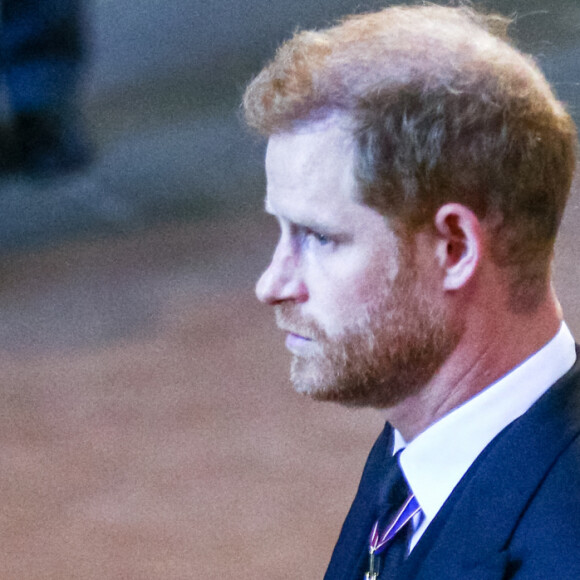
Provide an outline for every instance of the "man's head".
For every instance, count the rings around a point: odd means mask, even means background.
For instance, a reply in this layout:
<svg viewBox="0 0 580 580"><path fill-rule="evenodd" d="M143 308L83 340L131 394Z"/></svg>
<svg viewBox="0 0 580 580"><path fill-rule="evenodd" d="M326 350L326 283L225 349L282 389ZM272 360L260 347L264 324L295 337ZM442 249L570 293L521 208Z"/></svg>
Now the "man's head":
<svg viewBox="0 0 580 580"><path fill-rule="evenodd" d="M429 286L433 281L429 275L423 280L415 264L414 247L398 237L388 219L355 198L357 187L354 176L355 146L344 115L335 115L271 137L266 158L268 189L265 208L280 221L281 236L270 265L258 282L256 291L259 299L275 307L278 325L288 333L287 346L293 354L292 379L298 390L321 400L332 400L354 405L391 406L423 385L435 371L456 343L456 334L448 326L443 305L435 300Z"/></svg>
<svg viewBox="0 0 580 580"><path fill-rule="evenodd" d="M268 182L267 209L279 219L282 234L271 265L258 283L258 297L276 307L280 326L290 332L286 343L294 355L294 383L317 398L386 407L421 389L459 343L464 327L458 303L450 310L447 295L461 290L465 296L478 292L477 276L506 281L505 304L512 312L534 312L548 293L553 244L570 186L574 165L575 127L533 62L501 39L507 25L500 17L484 17L464 8L419 6L389 8L377 13L353 17L328 30L300 33L280 48L275 58L248 87L243 103L248 123L270 138L266 166ZM480 266L483 254L493 268Z"/></svg>
<svg viewBox="0 0 580 580"><path fill-rule="evenodd" d="M386 216L398 219L410 232L431 224L438 208L446 202L459 202L470 208L495 235L494 260L508 271L512 281L512 308L521 310L532 309L541 301L547 290L554 241L570 187L575 160L575 126L533 61L516 50L505 40L507 21L497 16L484 16L469 9L431 6L390 7L380 12L347 18L342 24L325 30L300 32L279 49L275 59L258 75L245 92L244 105L248 124L268 136L288 131L298 124L323 118L335 110L349 114L357 147L355 170L360 198Z"/></svg>

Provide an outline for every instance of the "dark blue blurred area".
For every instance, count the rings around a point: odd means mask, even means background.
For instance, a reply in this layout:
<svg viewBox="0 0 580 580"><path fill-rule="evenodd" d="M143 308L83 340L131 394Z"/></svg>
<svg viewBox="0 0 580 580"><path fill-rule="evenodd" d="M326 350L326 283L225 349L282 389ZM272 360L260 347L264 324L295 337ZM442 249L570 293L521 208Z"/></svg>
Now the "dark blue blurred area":
<svg viewBox="0 0 580 580"><path fill-rule="evenodd" d="M250 0L246 2L183 0L141 0L137 2L93 0L82 5L83 25L79 26L78 4L69 0L39 3L45 7L27 24L40 30L50 19L61 19L64 29L42 42L19 45L23 30L3 31L3 43L11 50L40 58L44 52L55 67L44 89L58 99L67 92L60 85L82 73L82 93L74 93L75 104L82 113L82 126L97 150L94 161L84 169L51 179L7 176L0 180L0 252L30 249L79 237L121 234L168 221L201 219L218 213L256 211L263 191L262 162L263 144L245 130L239 118L239 99L246 83L272 55L277 45L297 28L327 26L345 14L377 9L390 2L371 0L328 0L319 3L308 0ZM576 0L497 0L479 3L513 17L512 34L518 46L533 54L578 123L580 116L580 3ZM9 86L26 87L27 66L13 68L5 79L2 118L8 118L15 103L34 104L41 96L29 88L17 94ZM35 2L14 2L22 10ZM46 13L49 4L56 8Z"/></svg>
<svg viewBox="0 0 580 580"><path fill-rule="evenodd" d="M11 109L18 112L68 106L68 101L72 96L69 87L75 86L84 53L84 48L81 3L77 0L2 0L2 33L0 39L2 67L9 94Z"/></svg>
<svg viewBox="0 0 580 580"><path fill-rule="evenodd" d="M90 161L90 145L81 120L81 106L77 92L85 54L86 32L82 0L3 0L1 4L0 67L8 105L8 113L3 123L0 147L0 175L23 176L35 178L54 178L86 168Z"/></svg>

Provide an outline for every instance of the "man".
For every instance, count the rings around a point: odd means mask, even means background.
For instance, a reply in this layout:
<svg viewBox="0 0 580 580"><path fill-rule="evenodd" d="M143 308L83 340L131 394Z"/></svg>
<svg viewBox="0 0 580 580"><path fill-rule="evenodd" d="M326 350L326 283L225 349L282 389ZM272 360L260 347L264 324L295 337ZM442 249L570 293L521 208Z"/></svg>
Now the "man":
<svg viewBox="0 0 580 580"><path fill-rule="evenodd" d="M243 102L248 123L269 138L266 159L267 189L266 208L279 222L281 234L271 262L256 286L259 299L274 307L279 327L287 333L286 344L292 355L292 381L298 390L316 399L381 409L388 420L368 459L358 491L335 548L326 576L327 580L397 579L529 579L580 578L580 372L574 343L549 280L554 241L570 188L575 162L576 128L533 61L513 48L506 39L506 20L467 9L429 5L387 8L381 12L352 17L327 30L301 32L281 47L275 58L248 87Z"/></svg>

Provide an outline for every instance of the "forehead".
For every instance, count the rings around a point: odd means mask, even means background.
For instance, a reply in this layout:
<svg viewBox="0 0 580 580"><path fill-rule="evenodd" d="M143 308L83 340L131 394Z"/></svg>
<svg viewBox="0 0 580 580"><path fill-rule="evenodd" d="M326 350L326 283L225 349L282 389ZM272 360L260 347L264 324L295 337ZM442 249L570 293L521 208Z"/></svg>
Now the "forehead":
<svg viewBox="0 0 580 580"><path fill-rule="evenodd" d="M354 170L356 149L350 132L340 120L331 119L305 125L294 131L272 136L269 141L266 157L267 191L266 210L276 216L280 222L309 228L342 242L341 246L356 250L349 254L362 264L372 255L396 256L398 243L397 237L389 220L374 209L359 200Z"/></svg>
<svg viewBox="0 0 580 580"><path fill-rule="evenodd" d="M347 129L342 118L335 115L326 119L301 124L292 130L272 135L268 142L266 157L266 170L278 170L281 162L285 165L287 170L297 175L319 169L333 174L347 163L350 167L354 158L354 144L351 134Z"/></svg>
<svg viewBox="0 0 580 580"><path fill-rule="evenodd" d="M266 210L278 215L302 211L321 215L330 214L342 214L354 211L355 207L363 208L356 198L357 189L354 172L355 146L350 133L341 118L334 116L325 120L307 123L289 132L274 135L269 139L266 156L267 195L266 200Z"/></svg>

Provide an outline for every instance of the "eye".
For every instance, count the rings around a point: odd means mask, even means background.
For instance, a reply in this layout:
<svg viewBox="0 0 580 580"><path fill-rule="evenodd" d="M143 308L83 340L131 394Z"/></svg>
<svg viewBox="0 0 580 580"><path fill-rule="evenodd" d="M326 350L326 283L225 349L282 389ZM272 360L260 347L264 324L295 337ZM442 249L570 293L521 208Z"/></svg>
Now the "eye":
<svg viewBox="0 0 580 580"><path fill-rule="evenodd" d="M318 232L312 231L308 231L307 235L310 239L316 242L317 244L322 246L330 243L331 239L327 236Z"/></svg>

